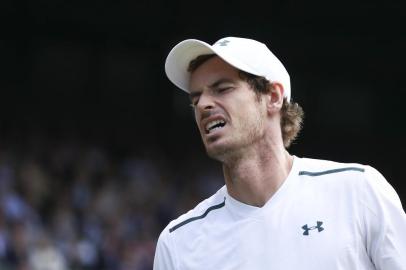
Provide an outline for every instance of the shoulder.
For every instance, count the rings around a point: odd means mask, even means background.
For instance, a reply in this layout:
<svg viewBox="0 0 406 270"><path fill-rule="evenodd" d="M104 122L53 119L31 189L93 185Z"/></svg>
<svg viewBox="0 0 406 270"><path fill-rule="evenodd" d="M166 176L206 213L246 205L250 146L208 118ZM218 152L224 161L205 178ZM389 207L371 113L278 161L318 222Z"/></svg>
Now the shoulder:
<svg viewBox="0 0 406 270"><path fill-rule="evenodd" d="M225 204L225 185L215 193L215 194L199 203L198 205L186 213L171 221L162 231L158 239L154 262L154 269L177 269L179 255L177 250L180 248L176 243L174 236L180 231L184 231L183 228L188 228L187 232L190 232L198 226L199 226L201 221L206 219L206 216L210 214L210 212L223 208ZM179 236L192 240L191 235L185 235L181 233Z"/></svg>
<svg viewBox="0 0 406 270"><path fill-rule="evenodd" d="M378 170L372 166L356 163L344 163L326 160L306 158L300 158L300 166L298 175L309 180L318 180L315 182L324 182L329 185L333 184L333 186L354 189L358 190L359 199L370 200L374 197L377 198L384 198L387 200L391 201L395 204L399 204L400 200L396 192L390 184Z"/></svg>
<svg viewBox="0 0 406 270"><path fill-rule="evenodd" d="M195 225L194 222L200 220L205 219L208 214L213 211L223 208L225 205L225 185L214 194L210 197L202 201L196 206L192 209L173 220L165 227L164 232L167 233L171 233L184 226L191 225Z"/></svg>
<svg viewBox="0 0 406 270"><path fill-rule="evenodd" d="M363 164L355 163L346 163L327 160L304 158L300 158L297 175L298 174L301 183L314 188L320 189L326 192L330 191L331 194L339 196L340 195L350 196L350 194L358 193L362 188L367 173L372 168Z"/></svg>
<svg viewBox="0 0 406 270"><path fill-rule="evenodd" d="M342 173L342 172L359 174L365 172L367 166L357 163L345 163L327 160L316 159L308 158L300 158L300 162L301 166L300 165L299 175L314 177L326 175L333 175Z"/></svg>
<svg viewBox="0 0 406 270"><path fill-rule="evenodd" d="M365 205L370 205L374 201L379 202L379 204L386 203L394 206L401 209L402 207L400 199L397 193L393 187L378 170L370 166L366 166L365 174L362 191L363 191L362 195Z"/></svg>

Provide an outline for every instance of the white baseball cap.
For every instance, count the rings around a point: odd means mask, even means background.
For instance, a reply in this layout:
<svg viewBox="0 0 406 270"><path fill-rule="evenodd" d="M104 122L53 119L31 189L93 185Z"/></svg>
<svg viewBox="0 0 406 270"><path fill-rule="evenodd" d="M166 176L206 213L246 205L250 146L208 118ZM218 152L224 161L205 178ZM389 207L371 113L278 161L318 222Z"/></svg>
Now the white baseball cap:
<svg viewBox="0 0 406 270"><path fill-rule="evenodd" d="M278 82L282 84L284 88L284 96L290 101L291 92L290 81L290 77L284 66L278 58L268 49L266 45L255 40L235 37L226 37L219 40L212 45L196 39L188 39L179 43L171 50L166 59L165 66L165 71L171 82L181 89L189 93L189 82L191 73L188 70L189 63L200 55L209 54L215 54L221 58L226 62L236 68L254 75L261 76L272 82Z"/></svg>

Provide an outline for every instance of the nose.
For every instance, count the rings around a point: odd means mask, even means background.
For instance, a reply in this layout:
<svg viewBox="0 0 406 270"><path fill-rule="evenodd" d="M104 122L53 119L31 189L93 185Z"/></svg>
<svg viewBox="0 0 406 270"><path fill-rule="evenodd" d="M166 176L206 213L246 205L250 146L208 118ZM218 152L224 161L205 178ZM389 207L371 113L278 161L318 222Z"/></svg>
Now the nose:
<svg viewBox="0 0 406 270"><path fill-rule="evenodd" d="M196 106L198 110L204 111L209 110L214 108L215 106L214 98L209 94L205 92L200 95L199 100Z"/></svg>

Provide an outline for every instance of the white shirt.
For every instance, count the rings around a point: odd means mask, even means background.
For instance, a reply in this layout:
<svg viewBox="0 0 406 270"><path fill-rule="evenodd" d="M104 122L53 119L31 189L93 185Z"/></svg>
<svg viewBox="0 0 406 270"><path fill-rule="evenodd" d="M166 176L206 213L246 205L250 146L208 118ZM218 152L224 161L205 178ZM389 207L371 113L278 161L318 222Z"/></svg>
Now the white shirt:
<svg viewBox="0 0 406 270"><path fill-rule="evenodd" d="M228 194L225 186L191 210L170 223L162 232L158 240L154 263L154 270L203 270L214 269L227 270L236 269L259 270L265 269L288 270L306 269L313 270L365 270L369 269L390 270L406 269L406 216L397 193L378 171L371 167L358 164L346 164L327 161L295 157L291 171L281 187L263 207L254 207L235 200Z"/></svg>

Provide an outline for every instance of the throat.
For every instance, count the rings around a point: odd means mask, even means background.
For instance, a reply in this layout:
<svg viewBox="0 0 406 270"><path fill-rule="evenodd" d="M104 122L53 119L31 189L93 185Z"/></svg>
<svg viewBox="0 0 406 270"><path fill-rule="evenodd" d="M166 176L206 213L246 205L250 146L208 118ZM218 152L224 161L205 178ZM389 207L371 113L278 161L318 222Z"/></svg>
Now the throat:
<svg viewBox="0 0 406 270"><path fill-rule="evenodd" d="M247 161L237 166L231 167L223 164L223 171L228 192L235 199L246 204L254 206L261 207L265 205L278 190L282 185L286 179L292 167L293 159L294 158L289 155L285 162L272 161L271 163L266 163L266 166L263 162Z"/></svg>

